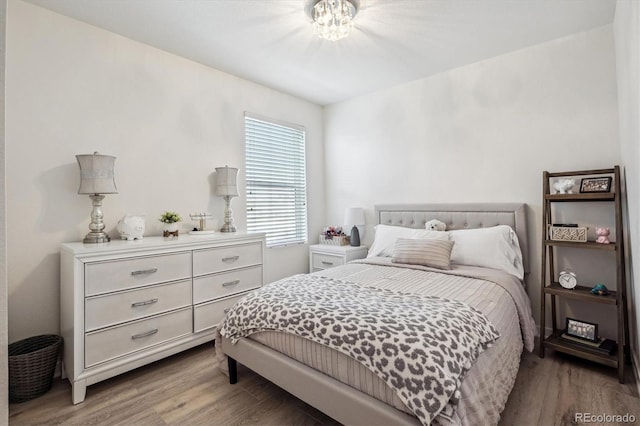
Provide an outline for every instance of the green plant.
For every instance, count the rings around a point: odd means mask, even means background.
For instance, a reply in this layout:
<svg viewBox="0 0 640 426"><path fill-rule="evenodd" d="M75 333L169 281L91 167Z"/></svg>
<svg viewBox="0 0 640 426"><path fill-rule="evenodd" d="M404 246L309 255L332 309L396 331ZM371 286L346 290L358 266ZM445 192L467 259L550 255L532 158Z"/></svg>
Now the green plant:
<svg viewBox="0 0 640 426"><path fill-rule="evenodd" d="M160 216L159 221L163 223L174 223L178 222L182 220L179 214L175 212L167 211L166 211Z"/></svg>

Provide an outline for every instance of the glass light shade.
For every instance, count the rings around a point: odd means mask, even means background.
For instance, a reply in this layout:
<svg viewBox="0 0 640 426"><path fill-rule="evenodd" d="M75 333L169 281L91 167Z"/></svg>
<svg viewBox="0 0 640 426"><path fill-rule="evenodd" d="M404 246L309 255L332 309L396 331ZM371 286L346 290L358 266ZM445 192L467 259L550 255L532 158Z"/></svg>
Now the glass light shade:
<svg viewBox="0 0 640 426"><path fill-rule="evenodd" d="M348 230L352 226L360 226L365 225L365 221L364 210L363 208L348 208L345 210L344 225Z"/></svg>
<svg viewBox="0 0 640 426"><path fill-rule="evenodd" d="M215 169L217 174L216 178L216 182L215 191L218 196L238 196L237 179L238 169L226 166L224 167L219 167Z"/></svg>
<svg viewBox="0 0 640 426"><path fill-rule="evenodd" d="M114 166L116 157L107 155L102 155L95 151L94 154L76 155L77 161L80 168L80 175L81 179L78 194L117 194L117 190L114 179Z"/></svg>
<svg viewBox="0 0 640 426"><path fill-rule="evenodd" d="M358 8L358 4L356 0L319 0L313 7L311 11L311 16L314 22L314 31L320 37L332 41L339 40L348 36L353 26L353 19L357 12Z"/></svg>

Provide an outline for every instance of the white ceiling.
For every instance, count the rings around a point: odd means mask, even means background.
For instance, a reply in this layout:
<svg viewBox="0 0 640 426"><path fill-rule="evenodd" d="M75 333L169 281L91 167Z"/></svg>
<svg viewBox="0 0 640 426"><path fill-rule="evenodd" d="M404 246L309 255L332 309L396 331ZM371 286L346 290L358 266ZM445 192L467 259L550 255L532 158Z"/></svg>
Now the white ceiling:
<svg viewBox="0 0 640 426"><path fill-rule="evenodd" d="M349 38L334 42L318 39L313 33L310 20L304 12L304 0L27 0L32 3L209 66L308 100L322 106L427 76L578 32L609 24L613 21L616 0L361 0L361 8L354 21L356 28Z"/></svg>

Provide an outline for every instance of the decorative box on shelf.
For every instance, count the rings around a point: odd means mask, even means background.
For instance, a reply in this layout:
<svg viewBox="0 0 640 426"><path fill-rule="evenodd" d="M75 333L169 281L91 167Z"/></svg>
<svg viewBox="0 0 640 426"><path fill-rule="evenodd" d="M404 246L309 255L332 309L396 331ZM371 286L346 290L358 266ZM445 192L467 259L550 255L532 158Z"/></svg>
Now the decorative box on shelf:
<svg viewBox="0 0 640 426"><path fill-rule="evenodd" d="M576 227L554 226L550 226L549 233L549 239L556 241L587 242L587 227Z"/></svg>
<svg viewBox="0 0 640 426"><path fill-rule="evenodd" d="M341 246L348 245L350 244L350 240L348 236L345 235L341 236L325 236L324 234L320 234L320 236L319 240L320 244Z"/></svg>

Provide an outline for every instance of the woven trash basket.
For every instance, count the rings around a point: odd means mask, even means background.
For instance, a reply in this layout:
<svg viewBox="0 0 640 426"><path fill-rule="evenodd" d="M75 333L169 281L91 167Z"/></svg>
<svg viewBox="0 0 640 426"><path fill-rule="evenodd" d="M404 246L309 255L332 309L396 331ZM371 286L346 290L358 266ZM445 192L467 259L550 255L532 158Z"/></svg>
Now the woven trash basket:
<svg viewBox="0 0 640 426"><path fill-rule="evenodd" d="M55 335L40 335L18 341L10 344L8 349L9 375L9 402L24 402L35 398L45 393L51 388L56 365L62 346L63 341L62 337Z"/></svg>

